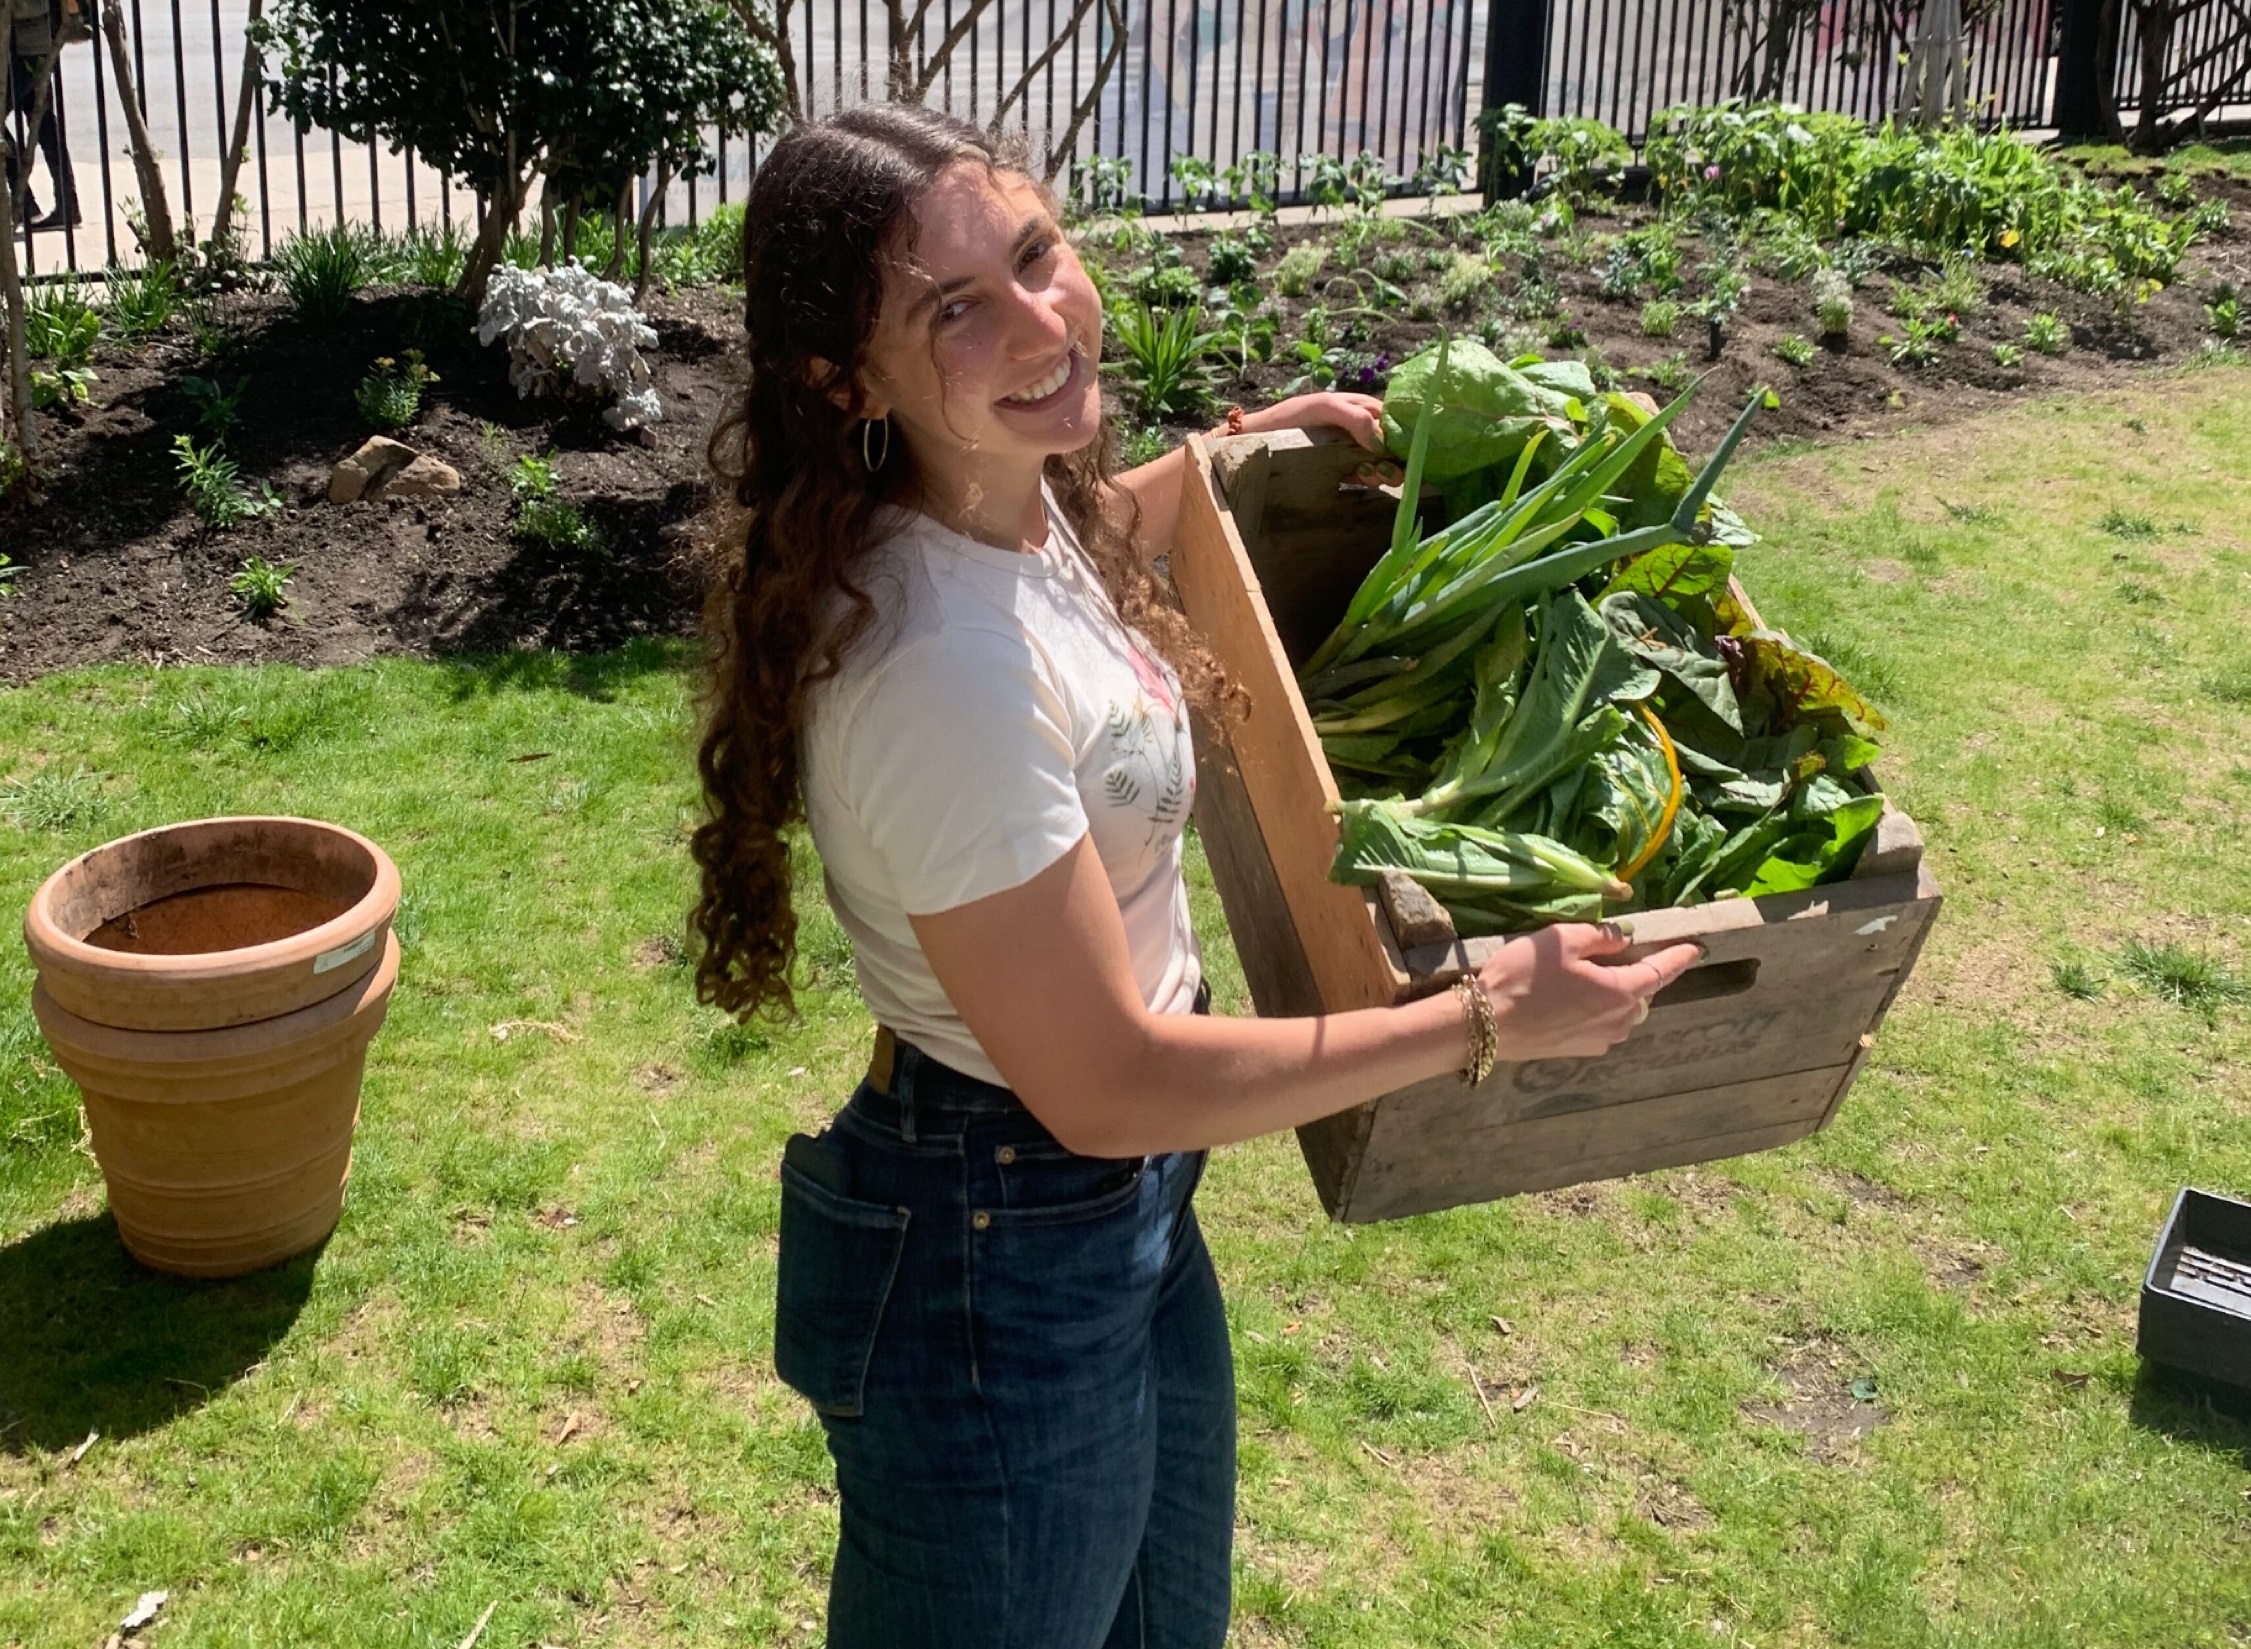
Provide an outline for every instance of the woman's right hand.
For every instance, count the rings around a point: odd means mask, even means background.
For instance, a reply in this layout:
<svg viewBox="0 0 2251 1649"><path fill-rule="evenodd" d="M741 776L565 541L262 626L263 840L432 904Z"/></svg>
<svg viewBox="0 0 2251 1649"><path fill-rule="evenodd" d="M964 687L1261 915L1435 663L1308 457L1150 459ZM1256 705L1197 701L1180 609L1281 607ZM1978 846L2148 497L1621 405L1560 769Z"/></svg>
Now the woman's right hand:
<svg viewBox="0 0 2251 1649"><path fill-rule="evenodd" d="M1504 1062L1598 1057L1626 1038L1647 1015L1651 998L1702 960L1702 947L1689 943L1673 945L1631 961L1610 961L1630 949L1633 941L1614 923L1556 925L1523 935L1501 946L1479 970L1478 981L1495 1009L1500 1036L1498 1058Z"/></svg>

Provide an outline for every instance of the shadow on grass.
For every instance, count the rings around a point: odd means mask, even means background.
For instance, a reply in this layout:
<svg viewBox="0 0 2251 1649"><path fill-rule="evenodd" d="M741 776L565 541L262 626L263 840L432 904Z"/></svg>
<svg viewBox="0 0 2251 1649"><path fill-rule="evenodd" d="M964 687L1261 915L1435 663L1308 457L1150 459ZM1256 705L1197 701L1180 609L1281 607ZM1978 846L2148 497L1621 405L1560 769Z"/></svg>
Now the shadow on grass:
<svg viewBox="0 0 2251 1649"><path fill-rule="evenodd" d="M105 1438L132 1437L200 1406L259 1362L295 1321L310 1291L320 1249L253 1276L218 1283L169 1278L140 1266L126 1251L107 1212L47 1226L0 1249L0 1449L10 1454L74 1447L95 1430Z"/></svg>
<svg viewBox="0 0 2251 1649"><path fill-rule="evenodd" d="M2136 1427L2217 1453L2234 1455L2245 1469L2251 1470L2251 1391L2204 1379L2144 1361L2131 1391L2129 1419Z"/></svg>
<svg viewBox="0 0 2251 1649"><path fill-rule="evenodd" d="M604 652L577 654L545 649L445 655L438 662L446 673L448 693L455 702L510 691L562 691L599 702L612 700L620 688L648 675L692 672L700 661L700 648L690 641L645 636Z"/></svg>

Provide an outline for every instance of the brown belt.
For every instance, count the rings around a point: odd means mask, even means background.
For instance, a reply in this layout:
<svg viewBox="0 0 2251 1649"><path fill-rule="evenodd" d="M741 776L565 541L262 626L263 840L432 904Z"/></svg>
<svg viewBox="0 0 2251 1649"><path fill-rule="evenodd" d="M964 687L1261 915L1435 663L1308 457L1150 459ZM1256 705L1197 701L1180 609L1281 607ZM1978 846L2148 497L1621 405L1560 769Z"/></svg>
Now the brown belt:
<svg viewBox="0 0 2251 1649"><path fill-rule="evenodd" d="M889 1095L896 1064L897 1038L889 1027L878 1026L873 1054L866 1081L877 1092Z"/></svg>

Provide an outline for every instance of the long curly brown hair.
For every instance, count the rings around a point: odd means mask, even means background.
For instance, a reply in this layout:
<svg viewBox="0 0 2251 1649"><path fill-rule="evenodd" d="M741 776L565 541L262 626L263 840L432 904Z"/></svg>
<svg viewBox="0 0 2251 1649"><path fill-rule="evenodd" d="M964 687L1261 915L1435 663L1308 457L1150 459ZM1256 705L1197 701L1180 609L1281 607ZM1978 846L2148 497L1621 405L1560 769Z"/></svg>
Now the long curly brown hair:
<svg viewBox="0 0 2251 1649"><path fill-rule="evenodd" d="M870 105L791 129L759 169L746 204L744 234L749 383L712 435L710 461L735 505L714 543L716 562L705 622L712 650L699 761L708 815L691 839L702 888L691 919L702 946L696 973L698 999L738 1015L790 1016L797 917L792 905L791 828L803 820L799 739L808 690L832 676L880 616L858 577L884 504L915 505L922 488L902 442L872 472L865 458L862 373L887 266L912 235L914 203L946 169L967 161L1031 179L1016 154L967 123L923 107ZM1138 512L1112 487L1115 441L1107 420L1096 443L1048 461L1048 481L1122 617L1177 670L1190 703L1223 711L1230 693L1223 671L1165 596L1133 544ZM849 405L831 400L824 362L841 367Z"/></svg>

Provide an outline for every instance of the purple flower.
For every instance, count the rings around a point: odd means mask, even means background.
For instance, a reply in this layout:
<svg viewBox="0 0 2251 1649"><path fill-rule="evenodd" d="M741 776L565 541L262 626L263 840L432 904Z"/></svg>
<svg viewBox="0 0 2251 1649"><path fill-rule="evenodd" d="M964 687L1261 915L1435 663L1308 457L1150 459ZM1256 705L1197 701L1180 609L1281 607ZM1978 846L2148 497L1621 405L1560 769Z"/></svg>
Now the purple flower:
<svg viewBox="0 0 2251 1649"><path fill-rule="evenodd" d="M1720 176L1720 167L1715 164L1707 164L1703 171L1704 180L1708 182L1716 182Z"/></svg>

